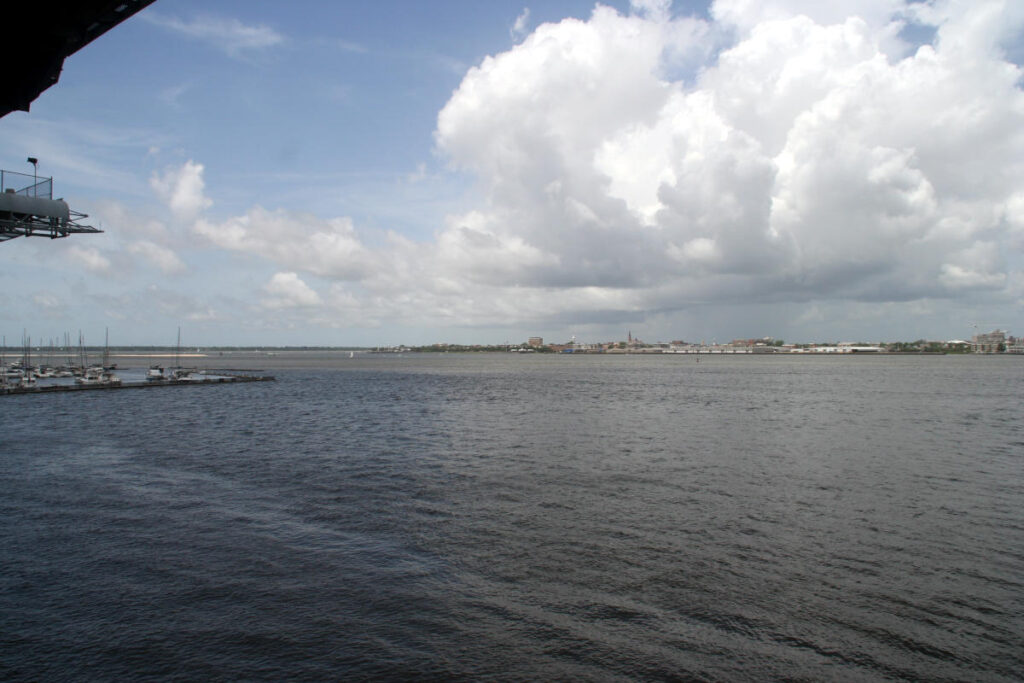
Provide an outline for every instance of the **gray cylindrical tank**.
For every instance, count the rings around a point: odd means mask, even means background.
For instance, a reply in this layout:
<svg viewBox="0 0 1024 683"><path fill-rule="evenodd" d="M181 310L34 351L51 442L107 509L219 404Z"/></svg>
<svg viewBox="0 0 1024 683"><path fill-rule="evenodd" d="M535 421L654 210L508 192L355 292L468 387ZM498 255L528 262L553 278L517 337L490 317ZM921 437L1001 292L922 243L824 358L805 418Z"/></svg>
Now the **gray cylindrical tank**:
<svg viewBox="0 0 1024 683"><path fill-rule="evenodd" d="M27 197L8 192L0 193L0 214L6 212L14 214L27 215L49 218L57 218L67 223L70 217L68 204L64 201L45 198Z"/></svg>

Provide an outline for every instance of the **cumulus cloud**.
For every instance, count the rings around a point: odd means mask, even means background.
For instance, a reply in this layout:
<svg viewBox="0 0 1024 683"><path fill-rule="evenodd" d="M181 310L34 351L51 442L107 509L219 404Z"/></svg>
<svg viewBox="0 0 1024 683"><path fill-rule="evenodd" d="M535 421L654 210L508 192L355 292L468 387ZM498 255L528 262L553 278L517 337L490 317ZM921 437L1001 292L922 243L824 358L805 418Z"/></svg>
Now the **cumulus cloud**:
<svg viewBox="0 0 1024 683"><path fill-rule="evenodd" d="M97 249L92 247L83 247L75 245L68 248L66 252L70 259L88 270L101 275L106 275L111 273L111 261Z"/></svg>
<svg viewBox="0 0 1024 683"><path fill-rule="evenodd" d="M146 240L142 240L131 244L127 247L127 251L142 258L165 274L173 274L182 272L187 269L183 262L173 250Z"/></svg>
<svg viewBox="0 0 1024 683"><path fill-rule="evenodd" d="M179 167L169 167L162 173L154 173L150 179L150 186L176 217L184 221L193 220L213 202L204 195L205 184L202 177L205 166L190 160Z"/></svg>
<svg viewBox="0 0 1024 683"><path fill-rule="evenodd" d="M223 52L232 57L238 57L247 52L263 50L284 43L284 36L267 26L252 26L244 24L236 19L208 15L198 16L190 20L184 20L177 17L150 12L139 15L152 23L208 45Z"/></svg>
<svg viewBox="0 0 1024 683"><path fill-rule="evenodd" d="M277 272L264 287L264 291L270 296L264 300L264 305L269 308L280 308L311 307L321 304L320 296L293 272Z"/></svg>
<svg viewBox="0 0 1024 683"><path fill-rule="evenodd" d="M907 9L907 3L902 0L833 0L825 3L814 0L716 0L711 7L711 14L717 22L726 27L738 30L741 36L750 35L754 29L776 21L786 21L798 16L805 16L818 25L841 25L850 17L858 17L877 28L882 29L899 20Z"/></svg>
<svg viewBox="0 0 1024 683"><path fill-rule="evenodd" d="M712 6L713 25L701 29L692 18L672 18L668 2L636 1L631 17L599 6L589 21L568 20L539 27L519 45L472 68L438 117L437 145L456 167L477 173L488 191L487 204L473 213L471 224L485 226L488 249L503 245L521 256L488 271L519 286L572 287L583 307L605 308L609 297L618 305L663 310L692 302L830 298L903 301L927 296L955 297L973 289L997 292L1007 285L1006 261L992 257L1011 235L1019 235L1017 182L1024 158L1024 112L1019 69L990 48L1007 33L1001 19L1019 26L1019 13L1003 3L942 4L942 14L917 13L914 21L935 21L936 41L894 60L892 42L907 19L907 6L894 0L838 3L721 0ZM733 31L733 42L690 83L665 77L666 54L694 51L724 31ZM483 249L480 235L448 228L438 240Z"/></svg>
<svg viewBox="0 0 1024 683"><path fill-rule="evenodd" d="M1024 232L1024 97L1019 66L1007 61L1000 45L1024 24L1024 12L998 0L907 5L900 0L813 2L809 0L717 0L706 19L675 15L668 0L634 0L628 15L598 4L589 20L570 19L538 26L526 36L526 10L512 29L523 41L470 69L437 117L435 147L454 169L474 175L483 191L475 205L437 226L433 239L417 242L393 233L371 246L348 218L328 218L255 206L244 214L217 221L200 216L209 203L203 194L202 165L191 162L153 177L152 186L178 215L195 217L193 232L215 246L269 260L280 270L265 287L267 307L321 307L370 321L397 320L408 324L475 325L561 320L612 323L709 304L848 302L867 305L1018 295ZM911 46L899 36L909 23L934 29L931 43ZM304 283L301 273L329 282L323 297ZM814 303L811 311L835 310L832 303Z"/></svg>
<svg viewBox="0 0 1024 683"><path fill-rule="evenodd" d="M103 227L108 236L116 236L126 238L136 238L159 243L166 242L173 238L166 224L149 216L133 210L122 202L110 200L98 200L96 205L95 215L103 218Z"/></svg>
<svg viewBox="0 0 1024 683"><path fill-rule="evenodd" d="M671 11L672 0L630 0L630 6L634 12L658 22L664 22L670 17Z"/></svg>
<svg viewBox="0 0 1024 683"><path fill-rule="evenodd" d="M368 275L373 268L374 255L362 245L349 218L322 219L312 215L279 210L272 211L256 206L243 215L230 218L220 223L201 218L194 225L194 232L215 245L226 249L249 253L270 259L282 266L340 280L359 279Z"/></svg>

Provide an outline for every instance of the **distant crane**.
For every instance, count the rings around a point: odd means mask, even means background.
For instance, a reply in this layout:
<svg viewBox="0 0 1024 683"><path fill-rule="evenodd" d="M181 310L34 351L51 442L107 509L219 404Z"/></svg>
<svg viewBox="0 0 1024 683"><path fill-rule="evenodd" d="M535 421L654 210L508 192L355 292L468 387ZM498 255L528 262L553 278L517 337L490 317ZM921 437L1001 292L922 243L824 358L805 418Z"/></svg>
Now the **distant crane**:
<svg viewBox="0 0 1024 683"><path fill-rule="evenodd" d="M976 322L973 324L974 334L977 335L978 333L979 325L983 328L990 328L994 331L1006 331L1001 323L983 322Z"/></svg>
<svg viewBox="0 0 1024 683"><path fill-rule="evenodd" d="M971 346L972 352L989 353L1005 349L1005 330L1002 324L987 322L989 323L976 323L974 325L974 334L971 341ZM979 325L986 327L992 327L992 333L983 333L979 335L978 331Z"/></svg>

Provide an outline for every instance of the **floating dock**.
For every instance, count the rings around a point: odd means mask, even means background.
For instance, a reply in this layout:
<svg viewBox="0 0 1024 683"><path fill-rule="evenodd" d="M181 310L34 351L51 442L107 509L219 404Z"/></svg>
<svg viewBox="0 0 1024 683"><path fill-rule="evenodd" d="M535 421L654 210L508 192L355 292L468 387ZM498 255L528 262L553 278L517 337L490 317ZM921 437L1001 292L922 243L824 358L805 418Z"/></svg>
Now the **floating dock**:
<svg viewBox="0 0 1024 683"><path fill-rule="evenodd" d="M195 379L128 382L99 384L47 384L40 386L16 386L10 387L0 386L0 395L28 394L85 391L131 389L151 388L171 386L198 386L220 384L275 381L274 376L236 375L218 375L218 376Z"/></svg>

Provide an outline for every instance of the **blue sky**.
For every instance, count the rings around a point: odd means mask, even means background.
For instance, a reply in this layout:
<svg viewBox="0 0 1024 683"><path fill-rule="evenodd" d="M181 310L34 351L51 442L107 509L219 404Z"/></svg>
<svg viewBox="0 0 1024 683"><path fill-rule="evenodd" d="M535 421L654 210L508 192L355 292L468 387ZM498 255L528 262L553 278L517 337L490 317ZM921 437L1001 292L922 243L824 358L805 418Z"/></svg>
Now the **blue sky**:
<svg viewBox="0 0 1024 683"><path fill-rule="evenodd" d="M106 233L58 240L18 239L0 245L0 329L10 342L26 332L41 341L81 331L97 343L108 326L115 343L170 344L179 326L190 344L359 345L521 341L533 335L594 341L624 338L708 340L769 335L799 341L968 337L975 326L1023 332L1024 114L1020 66L1024 12L1013 2L718 0L707 3L476 2L282 3L159 1L66 60L61 80L31 106L0 119L0 168L31 173L26 156L39 157L39 174L54 177L55 191Z"/></svg>

